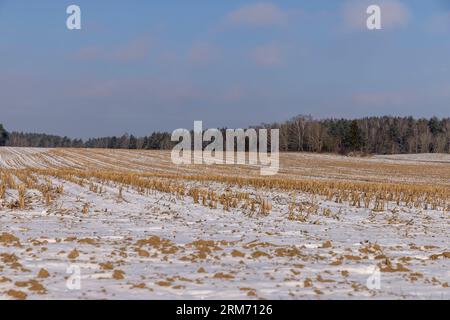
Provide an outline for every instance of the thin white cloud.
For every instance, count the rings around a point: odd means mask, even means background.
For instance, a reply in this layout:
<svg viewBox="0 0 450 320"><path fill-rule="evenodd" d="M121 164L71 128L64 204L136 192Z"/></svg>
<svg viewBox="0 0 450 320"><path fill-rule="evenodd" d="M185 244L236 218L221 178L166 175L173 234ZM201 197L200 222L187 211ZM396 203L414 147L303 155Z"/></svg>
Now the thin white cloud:
<svg viewBox="0 0 450 320"><path fill-rule="evenodd" d="M427 24L426 26L428 31L436 33L449 32L450 30L450 11L448 12L442 13L434 16L429 19Z"/></svg>
<svg viewBox="0 0 450 320"><path fill-rule="evenodd" d="M92 60L101 58L103 55L103 49L97 46L88 46L90 47L86 47L82 48L76 52L75 51L74 57L79 60Z"/></svg>
<svg viewBox="0 0 450 320"><path fill-rule="evenodd" d="M433 85L429 87L415 88L408 88L397 90L386 90L366 92L356 92L352 95L351 99L354 104L363 107L381 107L386 106L397 107L417 105L437 102L450 97L450 86L447 82L443 84Z"/></svg>
<svg viewBox="0 0 450 320"><path fill-rule="evenodd" d="M111 55L114 60L122 62L139 61L143 60L149 56L150 50L150 42L145 39L138 39L129 43L124 46L119 48Z"/></svg>
<svg viewBox="0 0 450 320"><path fill-rule="evenodd" d="M188 61L193 64L200 65L208 64L216 61L219 55L219 49L211 44L202 42L203 43L197 43L193 45L190 49L188 53Z"/></svg>
<svg viewBox="0 0 450 320"><path fill-rule="evenodd" d="M251 55L252 58L255 63L262 66L271 66L280 65L283 61L283 51L281 47L275 44L267 44L254 49Z"/></svg>
<svg viewBox="0 0 450 320"><path fill-rule="evenodd" d="M368 16L366 11L369 5L379 5L381 9L381 13L382 29L393 29L406 26L411 18L411 14L409 9L405 4L398 0L350 0L345 3L342 11L343 13L343 18L345 23L348 28L356 30L362 30L366 29L366 23Z"/></svg>
<svg viewBox="0 0 450 320"><path fill-rule="evenodd" d="M95 78L84 78L84 77L72 82L70 86L71 90L68 94L70 97L86 99L102 99L105 101L119 101L117 100L141 101L174 104L178 103L182 104L190 100L204 97L206 91L199 88L194 84L189 81L183 80L165 80L157 78L113 79L104 80Z"/></svg>
<svg viewBox="0 0 450 320"><path fill-rule="evenodd" d="M100 46L94 46L82 48L72 56L78 60L101 60L125 63L137 61L141 61L145 59L149 56L150 50L150 42L143 38L141 38L132 41L124 45L120 46L110 49Z"/></svg>
<svg viewBox="0 0 450 320"><path fill-rule="evenodd" d="M413 102L417 97L412 94L412 92L366 92L364 93L358 93L353 95L352 100L356 105L368 107L387 106L395 106L404 105Z"/></svg>
<svg viewBox="0 0 450 320"><path fill-rule="evenodd" d="M259 3L251 4L242 6L229 14L226 18L226 22L231 25L236 26L266 27L267 26L281 26L286 24L288 19L288 14L278 6L272 3L266 2L261 2Z"/></svg>

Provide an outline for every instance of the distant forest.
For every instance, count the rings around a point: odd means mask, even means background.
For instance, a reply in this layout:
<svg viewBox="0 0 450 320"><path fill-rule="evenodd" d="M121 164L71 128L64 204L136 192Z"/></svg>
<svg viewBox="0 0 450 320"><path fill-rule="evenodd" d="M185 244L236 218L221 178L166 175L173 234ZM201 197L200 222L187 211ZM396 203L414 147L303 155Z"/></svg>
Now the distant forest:
<svg viewBox="0 0 450 320"><path fill-rule="evenodd" d="M342 119L315 119L310 116L297 116L285 122L267 124L251 127L257 130L262 128L271 129L276 128L280 130L280 151L328 152L346 154L353 152L372 154L425 153L450 153L450 118L416 119L412 117L368 117L354 120ZM140 137L127 134L118 137L114 136L84 140L45 134L14 132L8 133L0 124L0 145L23 147L40 147L53 148L58 147L91 148L132 149L163 150L171 149L176 143L171 141L171 133L165 132L155 132L148 136Z"/></svg>

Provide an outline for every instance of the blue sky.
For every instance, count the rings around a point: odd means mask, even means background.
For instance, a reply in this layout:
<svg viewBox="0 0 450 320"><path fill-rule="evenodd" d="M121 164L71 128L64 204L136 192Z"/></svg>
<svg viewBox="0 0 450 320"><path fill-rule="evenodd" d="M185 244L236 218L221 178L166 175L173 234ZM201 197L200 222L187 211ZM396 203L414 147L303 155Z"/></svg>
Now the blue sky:
<svg viewBox="0 0 450 320"><path fill-rule="evenodd" d="M298 114L310 114L316 117L356 117L376 115L450 116L450 1L396 0L340 0L224 1L204 0L130 1L98 0L49 1L0 0L0 121L10 130L51 133L79 137L118 135L126 132L142 135L157 130L171 130L182 127L191 128L194 120L203 120L205 127L245 127L263 122L282 121ZM383 30L370 31L365 28L366 9L369 4L379 4L382 9ZM82 30L69 31L66 27L66 7L71 4L80 5L82 13Z"/></svg>

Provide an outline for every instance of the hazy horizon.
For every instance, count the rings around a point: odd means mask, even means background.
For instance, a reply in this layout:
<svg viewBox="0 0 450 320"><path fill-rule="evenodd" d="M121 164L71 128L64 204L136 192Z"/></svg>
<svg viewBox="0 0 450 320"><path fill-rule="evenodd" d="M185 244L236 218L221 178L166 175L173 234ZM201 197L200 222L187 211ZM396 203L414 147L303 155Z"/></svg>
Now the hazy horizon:
<svg viewBox="0 0 450 320"><path fill-rule="evenodd" d="M90 139L107 138L114 137L120 137L126 135L130 136L132 135L137 138L142 138L146 136L149 136L154 133L170 133L174 130L150 130L146 133L142 134L137 134L132 131L128 131L113 133L109 135L97 136L71 136L63 134L58 134L50 132L44 132L20 130L10 130L5 124L0 122L1 125L3 125L5 130L10 133L15 132L15 133L34 134L42 134L51 136L66 137L70 139L81 139L85 142ZM208 125L204 123L203 130L212 129L247 129L252 127L256 127L261 125L268 124L276 123L277 121L271 122L267 121L256 124L251 124L237 128L232 128L224 126L219 126L213 127ZM356 120L364 118L370 118L373 116L366 116L362 117L331 117L313 118L313 120L324 120L335 119ZM403 115L397 117L406 118L413 117L415 120L424 119L428 120L437 116L425 117L416 117L409 115ZM312 115L303 115L299 114L289 118L277 122L284 123L288 121L297 117L308 117ZM192 131L194 122L192 124L182 128L187 130ZM398 116L386 115L376 115L375 117L396 117ZM446 119L450 118L450 117L436 117L439 119Z"/></svg>

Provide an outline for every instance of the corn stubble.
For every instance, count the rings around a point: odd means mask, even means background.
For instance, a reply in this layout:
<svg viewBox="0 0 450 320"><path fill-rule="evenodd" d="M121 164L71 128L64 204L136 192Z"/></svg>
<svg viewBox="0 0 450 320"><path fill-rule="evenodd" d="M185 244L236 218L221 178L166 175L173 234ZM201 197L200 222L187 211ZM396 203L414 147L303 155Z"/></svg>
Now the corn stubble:
<svg viewBox="0 0 450 320"><path fill-rule="evenodd" d="M310 195L313 200L309 203L296 202L295 197L285 206L287 219L305 222L313 215L319 214L320 208L317 202L318 198L353 207L370 209L374 212L382 212L390 209L390 205L403 206L409 208L450 211L450 188L438 185L397 183L301 179L282 179L275 177L247 177L209 174L195 175L164 173L128 172L124 170L116 171L98 169L54 168L44 169L28 168L26 169L0 169L0 200L10 208L25 209L29 200L26 195L29 190L37 190L41 193L40 201L49 207L55 199L64 193L64 181L74 183L82 187L87 185L90 191L97 194L104 193L107 185L113 184L117 189L117 201L124 201L123 188L131 188L144 195L153 192L160 192L173 195L176 199L191 198L194 204L228 212L234 210L240 209L250 216L258 215L265 216L269 215L272 209L272 199L270 199L270 191ZM6 202L8 190L16 190L17 198L9 197ZM329 216L333 215L329 209L324 208L320 215ZM60 181L59 185L52 185L52 179ZM89 210L84 206L82 210L85 215ZM224 191L218 185L227 186ZM241 191L233 191L232 186L236 189ZM249 192L250 188L256 192ZM210 185L216 185L215 189Z"/></svg>

